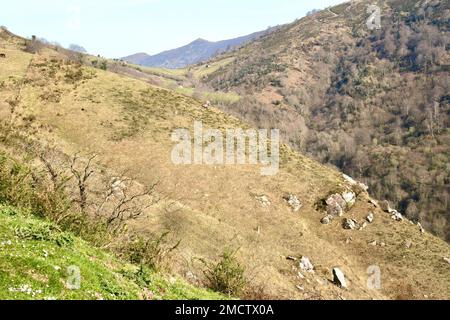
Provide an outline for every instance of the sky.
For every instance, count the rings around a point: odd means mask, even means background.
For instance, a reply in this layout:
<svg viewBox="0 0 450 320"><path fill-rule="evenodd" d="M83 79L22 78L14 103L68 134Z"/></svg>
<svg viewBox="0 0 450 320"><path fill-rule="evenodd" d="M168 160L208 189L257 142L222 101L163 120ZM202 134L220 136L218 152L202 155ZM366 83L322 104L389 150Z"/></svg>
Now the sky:
<svg viewBox="0 0 450 320"><path fill-rule="evenodd" d="M169 0L15 0L4 2L0 9L0 25L6 26L11 32L26 37L36 36L57 42L66 47L73 43L83 46L91 54L100 54L109 58L118 58L140 52L153 54L185 45L199 38L214 41L229 39L263 30L268 27L291 22L304 16L309 11L328 7L345 1L341 0Z"/></svg>

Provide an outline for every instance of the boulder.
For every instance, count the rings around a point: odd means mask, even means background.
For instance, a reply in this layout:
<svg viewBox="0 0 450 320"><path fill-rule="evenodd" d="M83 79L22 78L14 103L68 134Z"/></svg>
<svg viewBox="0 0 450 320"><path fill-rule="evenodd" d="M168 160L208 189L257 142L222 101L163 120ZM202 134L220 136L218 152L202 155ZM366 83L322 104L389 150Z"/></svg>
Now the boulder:
<svg viewBox="0 0 450 320"><path fill-rule="evenodd" d="M333 283L334 283L341 288L345 289L346 287L347 289L347 282L344 274L340 268L334 268L333 271Z"/></svg>
<svg viewBox="0 0 450 320"><path fill-rule="evenodd" d="M391 219L392 218L394 220L399 221L403 221L403 219L404 219L402 214L397 211L394 210L392 213Z"/></svg>
<svg viewBox="0 0 450 320"><path fill-rule="evenodd" d="M373 213L369 213L369 214L366 218L367 222L369 223L373 223L374 219L374 215Z"/></svg>
<svg viewBox="0 0 450 320"><path fill-rule="evenodd" d="M327 225L331 224L333 222L334 218L334 216L330 215L328 215L324 217L321 221L322 224Z"/></svg>
<svg viewBox="0 0 450 320"><path fill-rule="evenodd" d="M345 200L347 207L351 207L355 204L356 200L356 194L354 192L350 191L347 191L342 194L342 198Z"/></svg>
<svg viewBox="0 0 450 320"><path fill-rule="evenodd" d="M449 258L445 258L444 256L444 261L448 263L449 265L450 263L450 259Z"/></svg>
<svg viewBox="0 0 450 320"><path fill-rule="evenodd" d="M302 257L300 261L299 266L302 271L310 272L314 272L314 267L309 258L305 257Z"/></svg>
<svg viewBox="0 0 450 320"><path fill-rule="evenodd" d="M343 177L346 181L347 182L351 185L356 185L357 183L358 182L351 177L345 174L343 174Z"/></svg>
<svg viewBox="0 0 450 320"><path fill-rule="evenodd" d="M357 221L356 221L352 219L345 219L343 225L344 229L349 230L353 230L357 229L358 224Z"/></svg>
<svg viewBox="0 0 450 320"><path fill-rule="evenodd" d="M288 195L290 196L285 197L285 199L294 212L298 212L302 207L302 203L300 201L297 196L293 195Z"/></svg>
<svg viewBox="0 0 450 320"><path fill-rule="evenodd" d="M327 211L329 215L338 216L342 216L347 206L347 202L344 199L340 194L332 194L326 201L327 207Z"/></svg>
<svg viewBox="0 0 450 320"><path fill-rule="evenodd" d="M381 202L380 206L382 210L388 213L393 213L395 210L391 208L389 201L384 201L382 202Z"/></svg>
<svg viewBox="0 0 450 320"><path fill-rule="evenodd" d="M362 190L363 191L367 192L369 189L369 187L363 183L357 181L351 177L347 175L343 174L343 177L346 182L351 186L356 186Z"/></svg>

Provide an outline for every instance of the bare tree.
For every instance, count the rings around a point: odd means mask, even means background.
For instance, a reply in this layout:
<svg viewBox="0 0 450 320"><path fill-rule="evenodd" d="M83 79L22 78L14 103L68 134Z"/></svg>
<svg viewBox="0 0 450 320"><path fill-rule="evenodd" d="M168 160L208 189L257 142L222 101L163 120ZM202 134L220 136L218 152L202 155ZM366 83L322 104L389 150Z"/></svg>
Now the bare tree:
<svg viewBox="0 0 450 320"><path fill-rule="evenodd" d="M91 155L82 165L80 169L77 168L80 161L79 153L78 153L73 156L71 165L70 166L70 170L75 178L77 183L78 191L78 196L79 196L77 201L79 205L82 212L86 214L88 195L88 182L94 173L95 172L92 168L92 161L98 156L95 154Z"/></svg>

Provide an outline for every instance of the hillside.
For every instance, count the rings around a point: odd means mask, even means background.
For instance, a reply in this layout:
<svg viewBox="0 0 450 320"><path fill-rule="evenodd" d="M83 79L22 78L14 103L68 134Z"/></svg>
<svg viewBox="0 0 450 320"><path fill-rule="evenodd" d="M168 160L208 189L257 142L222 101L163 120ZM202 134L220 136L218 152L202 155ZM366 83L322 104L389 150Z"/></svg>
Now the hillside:
<svg viewBox="0 0 450 320"><path fill-rule="evenodd" d="M212 63L228 62L215 71L199 78L202 82L218 92L234 92L242 96L238 102L221 104L221 109L260 127L280 128L283 132L284 141L293 148L323 163L332 165L369 185L372 194L375 198L388 200L411 219L422 223L426 229L450 242L449 166L450 160L450 86L449 1L392 0L386 1L365 1L357 0L312 14L249 44L240 50L217 57ZM367 11L371 4L377 4L381 11L381 28L370 31L366 24L370 15Z"/></svg>
<svg viewBox="0 0 450 320"><path fill-rule="evenodd" d="M84 241L68 233L61 232L59 228L46 221L37 218L27 212L13 207L0 205L0 300L147 300L162 299L169 300L191 299L195 300L204 299L223 299L224 297L206 290L197 289L174 277L166 279L159 274L141 269L137 266L129 264L115 258L111 254L91 246Z"/></svg>
<svg viewBox="0 0 450 320"><path fill-rule="evenodd" d="M130 189L157 186L157 190L144 199L145 213L128 223L126 229L145 237L170 231L176 250L166 261L172 272L198 286L207 285L201 261L216 261L226 248L235 250L248 280L243 298L334 299L448 299L450 291L449 245L430 233L422 233L419 226L407 220L398 221L380 208L363 188L342 175L339 171L316 162L284 145L280 149L280 172L275 176L261 176L260 166L249 165L211 166L204 165L178 166L171 161L172 133L179 128L193 129L194 121L203 121L204 128L249 128L248 124L215 108L202 108L203 102L173 91L151 85L147 82L108 71L109 65L91 66L91 57L83 56L77 61L67 51L47 46L37 48L36 43L0 30L1 51L6 56L0 59L0 90L1 148L36 167L34 174L21 176L15 166L7 167L2 163L2 173L15 177L7 195L15 194L26 180L30 184L16 201L26 202L36 198L40 201L36 209L42 214L64 221L63 208L44 192L35 194L40 173L45 175L43 189L54 187L53 193L63 200L68 196L59 195L59 174L52 169L56 167L66 173L82 155L97 155L92 183L88 185L89 198L69 202L70 206L78 207L83 214L75 219L75 228L79 221L95 215L104 206L98 200L102 193L96 190L113 177L126 175L135 179ZM344 216L337 216L328 224L322 224L328 212L333 206L330 199L342 198L347 198ZM369 289L367 269L377 265L382 271L382 286L377 290ZM348 289L342 289L332 283L332 271L336 267L342 268L348 283ZM69 196L80 191L80 185L65 184ZM298 263L302 257L308 257L314 266L313 270ZM344 229L348 223L358 224L362 228ZM363 223L373 213L373 224ZM55 154L51 158L46 151L50 146ZM84 170L73 171L81 177Z"/></svg>
<svg viewBox="0 0 450 320"><path fill-rule="evenodd" d="M155 55L149 55L145 53L139 53L122 58L122 60L138 65L149 67L153 67L173 69L182 68L202 62L206 61L219 54L228 51L258 38L269 32L274 28L271 29L232 39L213 42L202 39L198 39L187 45L182 47L162 52Z"/></svg>

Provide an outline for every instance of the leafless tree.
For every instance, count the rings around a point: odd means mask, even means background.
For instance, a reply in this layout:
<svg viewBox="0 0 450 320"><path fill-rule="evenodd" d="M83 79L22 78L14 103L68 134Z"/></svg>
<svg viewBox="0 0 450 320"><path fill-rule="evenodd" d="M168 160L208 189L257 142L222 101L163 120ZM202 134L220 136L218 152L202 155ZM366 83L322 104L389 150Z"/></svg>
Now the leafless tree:
<svg viewBox="0 0 450 320"><path fill-rule="evenodd" d="M91 155L88 159L81 164L81 168L77 168L81 158L78 153L73 156L72 161L70 166L70 170L76 180L78 189L78 199L77 201L79 205L82 212L86 214L88 195L88 182L94 173L95 172L92 168L93 163L92 163L97 156L96 154Z"/></svg>

